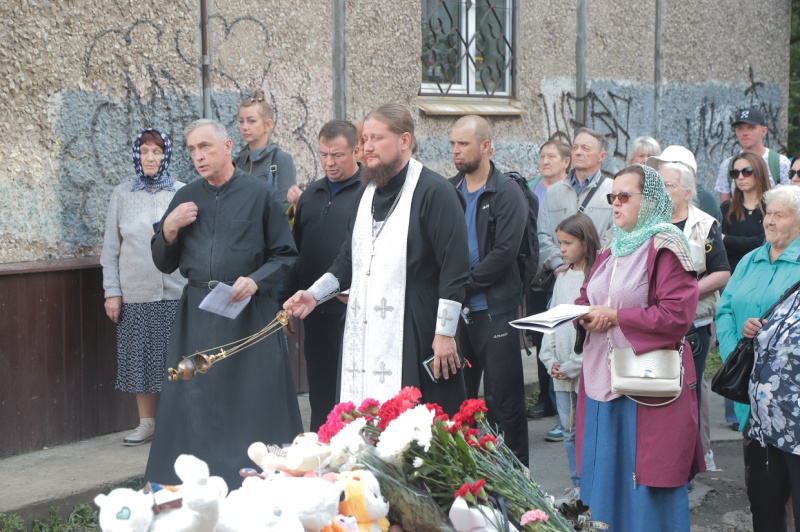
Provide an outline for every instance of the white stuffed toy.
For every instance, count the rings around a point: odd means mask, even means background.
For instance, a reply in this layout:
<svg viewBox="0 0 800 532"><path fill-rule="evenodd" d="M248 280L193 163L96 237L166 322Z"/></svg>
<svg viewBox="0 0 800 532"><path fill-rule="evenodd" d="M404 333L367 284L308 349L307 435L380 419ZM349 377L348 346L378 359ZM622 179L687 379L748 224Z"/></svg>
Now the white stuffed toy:
<svg viewBox="0 0 800 532"><path fill-rule="evenodd" d="M284 471L294 476L300 476L319 467L331 452L329 446L319 442L316 433L302 433L295 438L292 445L286 448L281 448L274 445L268 446L261 442L255 442L248 448L248 456L263 470L268 472L276 470Z"/></svg>
<svg viewBox="0 0 800 532"><path fill-rule="evenodd" d="M296 517L307 532L318 532L331 525L331 521L338 512L339 502L342 496L343 487L341 483L336 483L317 478L293 477L280 474L265 477L255 476L245 478L241 488L231 492L226 500L222 503L219 532L231 532L238 529L238 523L250 521L254 524L249 530L272 530L261 527L263 522L268 519L275 508L279 508L283 514Z"/></svg>
<svg viewBox="0 0 800 532"><path fill-rule="evenodd" d="M182 483L174 493L168 490L162 490L157 493L153 493L146 490L136 491L124 488L114 490L108 495L99 494L94 501L100 509L99 523L103 532L214 532L219 516L220 501L227 495L227 486L221 477L209 477L209 470L206 463L190 455L181 455L176 459L175 470Z"/></svg>

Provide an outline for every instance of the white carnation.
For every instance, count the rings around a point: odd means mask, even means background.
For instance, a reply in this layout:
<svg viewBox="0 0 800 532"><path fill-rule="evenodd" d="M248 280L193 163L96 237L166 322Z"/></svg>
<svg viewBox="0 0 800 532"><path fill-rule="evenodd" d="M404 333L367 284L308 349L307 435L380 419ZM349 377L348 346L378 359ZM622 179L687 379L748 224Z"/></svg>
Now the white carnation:
<svg viewBox="0 0 800 532"><path fill-rule="evenodd" d="M343 427L330 441L331 454L325 465L332 468L336 468L347 462L349 458L353 457L366 447L365 441L361 434L361 430L365 427L367 420L364 418L357 418Z"/></svg>
<svg viewBox="0 0 800 532"><path fill-rule="evenodd" d="M419 405L404 412L391 422L382 433L376 447L379 455L384 460L396 463L400 461L403 453L409 449L412 442L416 441L425 451L429 451L432 435L432 426L434 418L434 412L430 411L425 405Z"/></svg>

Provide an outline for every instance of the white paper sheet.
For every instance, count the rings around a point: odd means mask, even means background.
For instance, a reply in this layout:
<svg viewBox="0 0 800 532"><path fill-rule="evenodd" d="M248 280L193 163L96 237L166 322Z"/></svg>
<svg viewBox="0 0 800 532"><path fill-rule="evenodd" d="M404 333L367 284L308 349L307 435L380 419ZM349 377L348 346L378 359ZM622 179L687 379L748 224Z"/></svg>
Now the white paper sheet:
<svg viewBox="0 0 800 532"><path fill-rule="evenodd" d="M561 304L545 312L533 315L520 319L509 322L512 326L521 329L528 329L550 334L557 328L591 311L589 306L567 304Z"/></svg>
<svg viewBox="0 0 800 532"><path fill-rule="evenodd" d="M222 283L213 288L209 293L199 304L199 308L231 319L235 319L245 307L250 300L250 296L239 302L233 303L229 299L234 290L232 286Z"/></svg>

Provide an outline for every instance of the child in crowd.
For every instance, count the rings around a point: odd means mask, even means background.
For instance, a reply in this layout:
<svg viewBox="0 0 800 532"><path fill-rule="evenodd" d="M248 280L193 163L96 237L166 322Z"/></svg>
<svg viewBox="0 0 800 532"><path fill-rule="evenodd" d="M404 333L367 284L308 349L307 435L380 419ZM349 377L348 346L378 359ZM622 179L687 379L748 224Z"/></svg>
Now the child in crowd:
<svg viewBox="0 0 800 532"><path fill-rule="evenodd" d="M556 405L560 424L564 429L564 440L573 487L565 489L564 500L570 503L580 497L580 476L577 469L575 449L575 422L578 384L582 365L582 356L574 352L576 333L574 326L568 324L559 328L552 334L544 336L539 357L553 379L552 383L556 396ZM593 222L586 214L578 213L565 219L557 226L556 233L562 257L568 268L556 278L551 304L551 308L561 304L573 304L580 295L580 290L591 272L600 243L599 237Z"/></svg>

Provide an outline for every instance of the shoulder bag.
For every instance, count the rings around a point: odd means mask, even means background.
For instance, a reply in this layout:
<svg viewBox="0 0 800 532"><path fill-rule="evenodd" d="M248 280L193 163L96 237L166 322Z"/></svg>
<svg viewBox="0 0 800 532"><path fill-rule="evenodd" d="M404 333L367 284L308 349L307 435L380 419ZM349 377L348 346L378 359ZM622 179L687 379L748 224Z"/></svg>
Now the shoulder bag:
<svg viewBox="0 0 800 532"><path fill-rule="evenodd" d="M715 393L733 401L744 404L750 405L749 382L755 359L754 348L754 339L748 338L741 338L734 349L713 377L711 384L711 390ZM761 316L761 320L767 319L775 309L800 287L800 281L785 291L779 299Z"/></svg>
<svg viewBox="0 0 800 532"><path fill-rule="evenodd" d="M611 343L610 335L607 330L608 356L608 365L611 377L611 391L616 394L625 395L635 402L647 406L664 406L673 402L680 396L683 386L684 369L682 363L682 358L684 339L681 339L679 350L665 349L659 349L637 355L632 347L622 348L614 348ZM660 403L648 403L640 401L630 396L657 397L671 397L667 401ZM616 267L616 258L614 263L609 290L612 285ZM608 303L610 307L610 292Z"/></svg>

